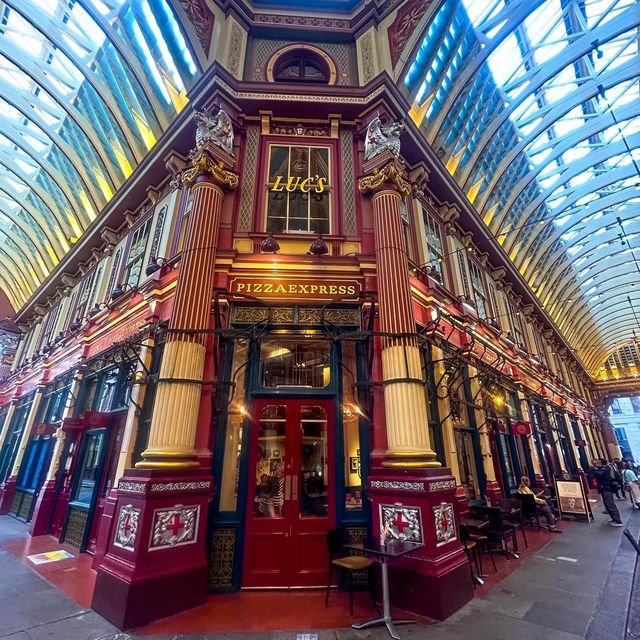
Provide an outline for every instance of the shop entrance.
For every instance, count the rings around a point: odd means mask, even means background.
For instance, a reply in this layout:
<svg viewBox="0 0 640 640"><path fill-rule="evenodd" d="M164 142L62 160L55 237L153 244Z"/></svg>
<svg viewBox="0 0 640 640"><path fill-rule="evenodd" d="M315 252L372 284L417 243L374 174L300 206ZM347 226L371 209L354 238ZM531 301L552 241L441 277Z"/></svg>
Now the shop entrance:
<svg viewBox="0 0 640 640"><path fill-rule="evenodd" d="M335 466L333 436L334 401L327 399L271 399L254 400L251 412L251 427L243 587L308 587L325 585L328 560L326 549L326 533L335 524Z"/></svg>

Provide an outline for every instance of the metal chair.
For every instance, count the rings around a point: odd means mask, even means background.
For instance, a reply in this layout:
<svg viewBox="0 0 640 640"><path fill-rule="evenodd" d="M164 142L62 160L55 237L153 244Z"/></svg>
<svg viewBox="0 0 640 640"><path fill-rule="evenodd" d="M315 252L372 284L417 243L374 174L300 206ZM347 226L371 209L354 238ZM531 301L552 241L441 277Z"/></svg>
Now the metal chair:
<svg viewBox="0 0 640 640"><path fill-rule="evenodd" d="M542 529L542 526L540 522L540 518L534 495L517 493L514 495L520 505L522 518L528 520L533 527L533 521L535 520L535 526Z"/></svg>
<svg viewBox="0 0 640 640"><path fill-rule="evenodd" d="M516 528L512 525L503 521L501 511L499 507L474 506L472 510L484 517L488 519L490 523L488 529L483 529L483 533L487 536L489 542L500 544L502 550L507 558L511 555L518 559L518 548L516 534ZM512 540L513 551L509 550L507 544L508 540Z"/></svg>
<svg viewBox="0 0 640 640"><path fill-rule="evenodd" d="M353 616L353 593L354 589L353 574L358 571L369 570L374 563L371 559L357 555L346 555L343 547L344 535L342 530L337 529L327 531L326 538L327 548L329 555L328 581L325 598L325 606L328 606L330 592L334 567L340 570L347 584L350 596L350 612ZM368 583L371 585L371 578Z"/></svg>
<svg viewBox="0 0 640 640"><path fill-rule="evenodd" d="M522 518L521 503L516 499L504 499L500 501L500 507L503 518L505 522L520 530L525 544L525 548L528 548L528 544Z"/></svg>

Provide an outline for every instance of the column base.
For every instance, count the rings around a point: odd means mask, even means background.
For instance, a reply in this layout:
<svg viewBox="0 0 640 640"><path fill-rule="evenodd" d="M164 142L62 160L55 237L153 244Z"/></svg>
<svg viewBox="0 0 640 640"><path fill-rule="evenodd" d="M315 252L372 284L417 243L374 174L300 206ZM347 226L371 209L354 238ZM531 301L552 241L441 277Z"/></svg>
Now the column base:
<svg viewBox="0 0 640 640"><path fill-rule="evenodd" d="M32 515L29 531L31 536L36 536L43 535L49 532L49 524L51 521L56 497L55 492L56 483L54 479L45 483L40 490L36 502Z"/></svg>
<svg viewBox="0 0 640 640"><path fill-rule="evenodd" d="M113 487L104 501L99 523L92 565L92 569L98 570L107 552L108 545L113 533L113 526L118 494L117 490Z"/></svg>
<svg viewBox="0 0 640 640"><path fill-rule="evenodd" d="M144 625L156 619L172 615L204 603L207 592L208 563L205 538L208 507L213 493L213 481L210 469L180 470L170 473L166 470L129 469L119 482L105 554L98 568L92 608L121 630Z"/></svg>
<svg viewBox="0 0 640 640"><path fill-rule="evenodd" d="M490 505L494 506L498 506L500 501L504 498L501 487L497 481L486 481L486 495L487 501Z"/></svg>
<svg viewBox="0 0 640 640"><path fill-rule="evenodd" d="M472 598L473 591L469 576L468 562L458 536L459 515L456 482L449 469L441 467L437 469L389 469L373 470L369 478L368 492L372 502L373 536L378 539L386 525L390 536L421 542L425 545L409 556L396 559L390 563L389 574L392 605L404 610L441 620L451 615Z"/></svg>
<svg viewBox="0 0 640 640"><path fill-rule="evenodd" d="M16 475L6 479L4 486L0 490L0 515L4 515L8 514L12 503L15 492L17 479Z"/></svg>

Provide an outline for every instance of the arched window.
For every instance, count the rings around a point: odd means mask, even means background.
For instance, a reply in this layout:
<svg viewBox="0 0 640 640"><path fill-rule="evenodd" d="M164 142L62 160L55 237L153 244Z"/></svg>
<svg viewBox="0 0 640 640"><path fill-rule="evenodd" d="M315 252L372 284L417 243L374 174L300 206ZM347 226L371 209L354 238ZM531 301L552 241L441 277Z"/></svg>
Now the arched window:
<svg viewBox="0 0 640 640"><path fill-rule="evenodd" d="M318 55L315 52L303 49L298 49L288 53L280 58L277 62L274 68L274 80L282 82L312 82L328 84L330 77L330 72L327 63Z"/></svg>

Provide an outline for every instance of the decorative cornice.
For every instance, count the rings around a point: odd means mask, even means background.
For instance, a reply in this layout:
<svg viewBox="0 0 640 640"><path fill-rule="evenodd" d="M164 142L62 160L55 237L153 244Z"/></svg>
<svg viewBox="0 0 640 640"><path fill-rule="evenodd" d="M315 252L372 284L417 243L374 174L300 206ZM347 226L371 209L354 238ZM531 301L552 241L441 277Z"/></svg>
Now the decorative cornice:
<svg viewBox="0 0 640 640"><path fill-rule="evenodd" d="M391 186L399 192L401 196L406 197L411 193L412 189L411 184L407 178L406 167L399 161L392 161L381 167L374 168L372 173L360 178L358 184L359 190L363 193L376 192L386 185Z"/></svg>

